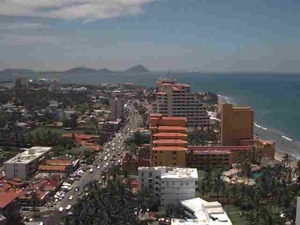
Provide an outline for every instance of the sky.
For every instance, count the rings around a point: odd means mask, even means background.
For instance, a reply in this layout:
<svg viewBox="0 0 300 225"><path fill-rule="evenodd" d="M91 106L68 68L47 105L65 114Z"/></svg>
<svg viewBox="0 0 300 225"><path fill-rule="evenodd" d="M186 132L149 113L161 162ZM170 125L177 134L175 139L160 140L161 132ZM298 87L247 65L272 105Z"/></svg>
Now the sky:
<svg viewBox="0 0 300 225"><path fill-rule="evenodd" d="M82 66L94 68L124 69L141 63L151 70L177 70L223 72L300 72L300 4L300 0L0 0L0 69L11 68L22 68L38 70L62 70Z"/></svg>

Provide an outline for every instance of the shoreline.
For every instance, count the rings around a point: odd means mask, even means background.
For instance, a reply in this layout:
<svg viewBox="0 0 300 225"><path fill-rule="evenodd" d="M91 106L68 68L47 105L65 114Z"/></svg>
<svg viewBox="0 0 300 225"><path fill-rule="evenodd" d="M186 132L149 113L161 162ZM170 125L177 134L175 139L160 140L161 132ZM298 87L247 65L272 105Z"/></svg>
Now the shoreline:
<svg viewBox="0 0 300 225"><path fill-rule="evenodd" d="M288 154L292 164L296 163L297 166L297 161L300 160L300 142L292 139L286 136L280 131L262 126L254 122L254 134L258 135L261 138L271 140L275 142L275 147L276 151L275 154L274 159L281 162L283 161L285 154ZM237 104L231 100L229 97L221 95L218 94L218 104L227 103L229 103L235 105Z"/></svg>

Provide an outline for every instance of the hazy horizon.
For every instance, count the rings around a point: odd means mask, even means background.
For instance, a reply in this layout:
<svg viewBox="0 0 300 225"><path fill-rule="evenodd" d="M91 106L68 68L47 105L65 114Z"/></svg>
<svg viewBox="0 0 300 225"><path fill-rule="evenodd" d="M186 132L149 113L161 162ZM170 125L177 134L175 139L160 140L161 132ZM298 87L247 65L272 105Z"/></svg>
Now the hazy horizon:
<svg viewBox="0 0 300 225"><path fill-rule="evenodd" d="M140 63L152 71L198 71L220 73L252 72L257 73L265 72L272 73L300 73L300 36L299 26L300 16L298 12L300 8L300 2L293 0L280 1L262 0L245 1L233 0L226 2L219 0L185 0L112 0L108 1L100 0L91 1L87 0L74 0L57 1L49 0L41 1L8 0L0 4L0 70L8 68L23 68L38 71L61 71L76 67L99 68L108 68L112 70L123 70Z"/></svg>

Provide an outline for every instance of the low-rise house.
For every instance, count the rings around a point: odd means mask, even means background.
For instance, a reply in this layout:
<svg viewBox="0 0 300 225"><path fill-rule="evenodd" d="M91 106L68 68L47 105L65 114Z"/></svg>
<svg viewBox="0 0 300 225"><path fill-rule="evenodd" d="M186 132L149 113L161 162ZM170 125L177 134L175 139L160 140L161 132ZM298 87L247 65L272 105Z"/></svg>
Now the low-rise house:
<svg viewBox="0 0 300 225"><path fill-rule="evenodd" d="M17 200L18 195L17 193L9 192L1 192L0 195L0 215L2 215L6 218L4 220L3 216L1 220L0 219L0 224L8 224L6 225L15 224L19 224L20 218L20 209Z"/></svg>

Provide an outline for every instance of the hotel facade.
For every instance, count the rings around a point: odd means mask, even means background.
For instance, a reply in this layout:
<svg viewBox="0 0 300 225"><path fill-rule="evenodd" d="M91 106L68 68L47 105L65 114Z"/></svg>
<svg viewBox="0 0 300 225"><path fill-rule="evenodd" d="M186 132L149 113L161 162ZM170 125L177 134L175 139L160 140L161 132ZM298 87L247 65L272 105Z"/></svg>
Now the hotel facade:
<svg viewBox="0 0 300 225"><path fill-rule="evenodd" d="M156 101L154 105L154 112L162 114L163 116L186 117L187 121L186 126L192 128L198 128L209 127L210 123L209 117L205 108L195 94L191 93L191 89L189 85L185 84L176 83L172 80L166 79L160 79L157 83Z"/></svg>
<svg viewBox="0 0 300 225"><path fill-rule="evenodd" d="M161 114L151 114L150 117L151 144L150 149L150 166L174 166L185 167L186 165L187 138L186 118L182 117L165 117Z"/></svg>

